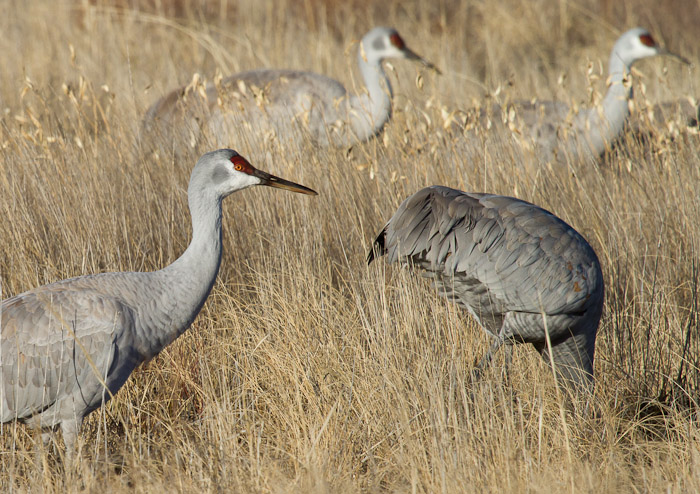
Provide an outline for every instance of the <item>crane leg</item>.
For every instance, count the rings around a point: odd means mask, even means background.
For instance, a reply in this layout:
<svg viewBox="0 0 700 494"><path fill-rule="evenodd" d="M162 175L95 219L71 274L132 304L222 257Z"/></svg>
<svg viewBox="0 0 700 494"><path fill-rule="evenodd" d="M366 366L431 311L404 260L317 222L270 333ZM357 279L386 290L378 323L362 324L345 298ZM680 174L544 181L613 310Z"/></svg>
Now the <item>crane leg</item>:
<svg viewBox="0 0 700 494"><path fill-rule="evenodd" d="M503 338L499 335L491 345L486 353L482 358L475 368L472 372L472 378L476 380L480 379L482 372L487 368L491 361L494 355L500 348L504 343Z"/></svg>
<svg viewBox="0 0 700 494"><path fill-rule="evenodd" d="M503 370L503 378L506 385L510 385L509 378L509 370L512 364L513 354L513 344L506 341L504 350L505 354L505 358Z"/></svg>
<svg viewBox="0 0 700 494"><path fill-rule="evenodd" d="M593 387L593 343L589 343L594 338L584 334L570 336L560 341L551 343L551 355L549 347L545 344L537 347L544 360L549 363L550 359L554 363L557 375L568 388L581 392L591 392Z"/></svg>
<svg viewBox="0 0 700 494"><path fill-rule="evenodd" d="M77 439L78 434L82 420L78 417L73 419L66 419L61 422L61 429L66 449L66 458L70 463L74 459L74 455L76 451Z"/></svg>
<svg viewBox="0 0 700 494"><path fill-rule="evenodd" d="M48 464L44 460L49 453L49 449L54 431L50 428L40 428L41 444L35 444L35 468L40 472L47 470Z"/></svg>
<svg viewBox="0 0 700 494"><path fill-rule="evenodd" d="M584 389L592 387L593 379L593 363L596 324L590 324L591 319L588 314L580 315L559 314L551 315L518 312L514 311L507 314L504 319L503 328L499 336L507 340L532 343L547 364L554 366L556 376L560 379L565 386L574 389ZM547 335L551 346L551 353L547 341Z"/></svg>
<svg viewBox="0 0 700 494"><path fill-rule="evenodd" d="M41 439L43 447L48 447L50 443L51 439L53 435L53 431L54 430L45 428L41 430Z"/></svg>
<svg viewBox="0 0 700 494"><path fill-rule="evenodd" d="M509 340L512 336L511 326L510 322L513 318L513 313L507 313L503 319L500 328L496 337L494 327L485 327L487 333L493 337L494 341L473 372L473 377L478 379L483 371L490 363L494 355L501 347L505 345L505 359L504 366L502 370L504 382L508 383L508 375L509 369L512 363L513 347L513 342Z"/></svg>

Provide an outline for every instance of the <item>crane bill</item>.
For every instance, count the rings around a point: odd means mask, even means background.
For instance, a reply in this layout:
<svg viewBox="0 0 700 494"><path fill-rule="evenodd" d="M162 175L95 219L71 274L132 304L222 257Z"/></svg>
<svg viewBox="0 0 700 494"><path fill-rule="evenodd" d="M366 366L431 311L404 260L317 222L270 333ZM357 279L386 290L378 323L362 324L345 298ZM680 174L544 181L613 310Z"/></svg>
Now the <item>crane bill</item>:
<svg viewBox="0 0 700 494"><path fill-rule="evenodd" d="M270 187L283 189L309 195L317 195L317 192L311 189L301 185L278 177L257 169L252 173L261 180L261 185L271 186Z"/></svg>
<svg viewBox="0 0 700 494"><path fill-rule="evenodd" d="M438 75L442 75L442 72L433 64L408 48L403 49L406 58L410 60L414 60L419 62L428 68L435 71Z"/></svg>
<svg viewBox="0 0 700 494"><path fill-rule="evenodd" d="M690 61L690 60L676 53L670 51L665 48L659 47L658 50L658 54L664 56L668 56L677 60L684 64L689 65L693 65Z"/></svg>

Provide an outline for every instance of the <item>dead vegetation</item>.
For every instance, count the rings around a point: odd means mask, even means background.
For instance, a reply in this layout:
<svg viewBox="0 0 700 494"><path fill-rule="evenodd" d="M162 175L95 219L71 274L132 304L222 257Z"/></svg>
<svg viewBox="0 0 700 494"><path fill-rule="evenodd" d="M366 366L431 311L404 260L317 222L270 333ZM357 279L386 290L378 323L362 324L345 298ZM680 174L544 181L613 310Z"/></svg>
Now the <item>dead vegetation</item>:
<svg viewBox="0 0 700 494"><path fill-rule="evenodd" d="M644 24L666 45L696 62L700 59L694 33L700 17L697 5L591 0L583 2L410 2L374 4L362 1L211 2L204 10L197 2L10 2L2 19L0 91L0 269L3 298L58 279L99 271L154 270L174 260L187 245L190 233L185 190L190 171L200 153L226 144L258 166L314 188L320 195L310 200L259 190L246 191L225 202L224 260L215 290L191 330L137 373L109 405L89 417L77 470L65 472L50 454L46 469L35 468L33 432L13 423L1 425L0 482L3 492L210 492L659 492L700 491L698 407L699 371L700 137L681 122L626 135L601 162L551 166L513 145L512 136L496 136L481 148L471 148L448 130L450 118L488 100L559 99L582 106L604 89L604 67L614 38L626 28ZM509 386L504 386L497 368L479 386L470 383L470 371L488 343L469 316L442 299L416 275L378 262L368 268L363 261L372 238L403 198L429 183L518 196L549 209L578 229L594 246L603 266L608 291L596 349L596 412L582 415L564 412L547 367L529 349L517 349ZM446 72L440 79L407 63L394 63L395 112L382 137L349 149L317 149L309 142L261 148L255 135L208 136L183 158L137 159L134 152L142 113L159 96L201 74L204 79L258 66L306 68L358 86L353 43L374 25L395 25L410 44ZM698 71L657 58L639 64L635 103L642 115L656 103L698 97Z"/></svg>

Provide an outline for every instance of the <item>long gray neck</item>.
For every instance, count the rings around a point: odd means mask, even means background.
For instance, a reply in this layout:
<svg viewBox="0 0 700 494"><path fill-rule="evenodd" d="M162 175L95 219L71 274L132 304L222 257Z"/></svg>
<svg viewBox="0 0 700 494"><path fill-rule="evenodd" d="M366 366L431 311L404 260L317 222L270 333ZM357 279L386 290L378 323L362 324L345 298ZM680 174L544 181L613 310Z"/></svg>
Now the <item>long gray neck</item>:
<svg viewBox="0 0 700 494"><path fill-rule="evenodd" d="M213 286L220 266L222 249L221 208L221 199L205 194L200 195L190 191L188 195L193 229L191 242L183 254L174 262L162 270L152 274L156 282L150 297L150 302L143 312L143 328L146 342L141 342L151 358L185 331L192 323L205 302Z"/></svg>
<svg viewBox="0 0 700 494"><path fill-rule="evenodd" d="M391 115L392 90L391 85L381 64L381 60L366 59L361 48L358 54L358 63L368 92L351 96L349 101L351 126L356 139L364 141L378 134L389 119Z"/></svg>
<svg viewBox="0 0 700 494"><path fill-rule="evenodd" d="M629 72L630 68L622 59L614 49L609 62L609 77L610 85L602 102L602 106L587 110L586 126L588 130L587 143L592 153L597 156L603 153L621 133L629 116L629 100L632 96L631 86L625 84L624 79Z"/></svg>

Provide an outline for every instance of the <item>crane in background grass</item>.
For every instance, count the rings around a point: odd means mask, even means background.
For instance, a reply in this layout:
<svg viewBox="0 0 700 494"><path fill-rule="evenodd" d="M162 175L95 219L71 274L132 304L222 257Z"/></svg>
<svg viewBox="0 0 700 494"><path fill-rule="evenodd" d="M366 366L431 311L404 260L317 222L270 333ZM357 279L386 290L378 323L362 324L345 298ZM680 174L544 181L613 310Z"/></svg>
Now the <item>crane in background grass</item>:
<svg viewBox="0 0 700 494"><path fill-rule="evenodd" d="M136 367L155 356L189 327L206 301L219 270L222 248L221 201L231 193L256 185L264 185L312 195L316 194L313 190L258 170L234 150L223 149L202 155L192 172L188 190L189 207L192 218L192 241L181 257L160 271L104 273L64 280L36 288L2 301L0 344L0 422L19 420L42 430L43 441L49 440L50 429L60 425L68 454L72 454L83 418L110 399L122 386Z"/></svg>
<svg viewBox="0 0 700 494"><path fill-rule="evenodd" d="M494 124L503 123L523 134L519 138L533 144L535 151L546 161L564 162L568 159L596 159L608 149L623 130L630 114L629 104L632 97L632 87L628 79L631 68L639 60L660 55L671 56L688 65L688 60L660 46L646 29L638 27L626 32L615 42L609 60L608 90L600 106L582 109L575 114L568 104L556 101L516 102L502 108L495 104L479 110L476 122L481 128L487 128Z"/></svg>
<svg viewBox="0 0 700 494"><path fill-rule="evenodd" d="M368 263L386 253L389 263L396 262L422 268L424 276L433 279L439 293L467 309L494 341L478 365L477 373L487 366L498 349L506 345L506 368L511 360L512 344L531 343L547 362L553 363L558 376L573 388L591 389L593 381L593 364L596 334L603 307L604 285L600 264L593 249L576 230L548 211L519 199L491 194L469 193L441 186L433 186L421 190L406 199L378 235L368 256Z"/></svg>
<svg viewBox="0 0 700 494"><path fill-rule="evenodd" d="M171 134L183 134L192 145L203 131L207 128L212 136L227 136L235 129L249 129L256 135L272 135L281 140L295 139L301 131L309 134L316 143L323 145L346 146L369 139L380 133L392 114L392 87L381 63L386 59L391 58L415 60L440 73L435 66L409 49L397 31L393 28L377 27L368 32L361 40L358 53L358 63L366 88L359 94L350 94L340 82L319 74L304 71L268 69L253 70L232 75L218 84L208 84L202 94L184 87L173 91L159 100L148 109L142 125L141 140L144 149L152 148L154 140L165 139L166 143L177 137Z"/></svg>

